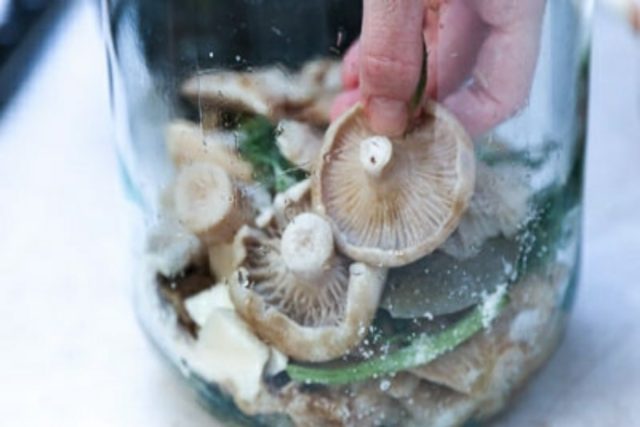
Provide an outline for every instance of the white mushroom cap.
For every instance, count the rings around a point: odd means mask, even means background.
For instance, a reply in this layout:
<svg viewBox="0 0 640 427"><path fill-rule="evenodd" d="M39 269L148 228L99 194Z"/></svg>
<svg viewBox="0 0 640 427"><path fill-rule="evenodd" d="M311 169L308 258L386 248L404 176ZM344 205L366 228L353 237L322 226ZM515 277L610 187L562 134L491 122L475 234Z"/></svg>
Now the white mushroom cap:
<svg viewBox="0 0 640 427"><path fill-rule="evenodd" d="M233 177L248 182L252 180L252 167L234 151L235 143L235 136L232 132L214 131L204 131L199 125L183 120L175 120L168 125L166 132L166 140L167 150L174 164L179 167L198 162L212 163L223 168Z"/></svg>
<svg viewBox="0 0 640 427"><path fill-rule="evenodd" d="M288 110L288 114L297 120L313 124L319 126L325 126L329 124L330 120L330 110L334 100L342 89L341 68L341 62L325 58L309 62L301 69L297 77L295 92L300 94L297 98L299 102Z"/></svg>
<svg viewBox="0 0 640 427"><path fill-rule="evenodd" d="M241 196L234 183L225 171L216 165L205 163L195 163L181 169L178 174L174 190L175 207L178 218L183 225L208 243L218 243L230 240L245 220L244 205Z"/></svg>
<svg viewBox="0 0 640 427"><path fill-rule="evenodd" d="M407 135L401 138L387 138L373 134L368 125L361 105L356 105L332 124L327 133L312 187L314 208L331 220L337 244L344 253L359 261L387 267L404 265L423 257L441 245L457 226L473 192L475 173L475 159L474 150L469 137L455 118L435 103L429 101Z"/></svg>
<svg viewBox="0 0 640 427"><path fill-rule="evenodd" d="M310 171L317 160L322 144L322 137L317 130L307 124L292 120L282 120L278 125L276 132L276 143L280 151L285 158L293 164L306 171Z"/></svg>
<svg viewBox="0 0 640 427"><path fill-rule="evenodd" d="M245 227L238 232L235 242L245 248L245 257L238 272L230 278L231 298L239 313L252 327L258 335L284 353L299 360L312 361L325 361L344 355L364 337L376 311L384 283L386 271L359 264L348 265L348 260L334 254L330 227L317 215L306 213L295 218L284 232L283 240L268 237L260 231Z"/></svg>
<svg viewBox="0 0 640 427"><path fill-rule="evenodd" d="M274 120L289 117L316 125L325 125L329 123L329 112L332 101L341 89L340 62L335 60L320 59L309 63L296 74L290 74L277 67L269 67L247 72L241 72L225 70L214 70L195 75L185 81L181 89L182 94L204 113L205 119L211 115L209 110L220 111L227 110L262 115Z"/></svg>
<svg viewBox="0 0 640 427"><path fill-rule="evenodd" d="M287 101L290 91L290 77L280 69L274 67L248 72L241 72L216 70L194 76L185 81L182 87L182 93L197 106L205 105L213 105L222 109L245 112L271 117L277 116L280 110Z"/></svg>
<svg viewBox="0 0 640 427"><path fill-rule="evenodd" d="M318 278L322 279L323 274L329 267L334 254L334 245L331 227L324 219L313 213L301 213L285 228L281 241L281 253L286 266L294 275L312 280Z"/></svg>

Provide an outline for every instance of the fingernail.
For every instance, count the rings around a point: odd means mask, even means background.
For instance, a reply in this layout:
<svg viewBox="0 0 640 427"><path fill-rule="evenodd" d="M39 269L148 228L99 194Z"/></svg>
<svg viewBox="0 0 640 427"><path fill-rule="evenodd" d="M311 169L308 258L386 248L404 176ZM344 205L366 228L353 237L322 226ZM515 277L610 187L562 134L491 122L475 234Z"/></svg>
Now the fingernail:
<svg viewBox="0 0 640 427"><path fill-rule="evenodd" d="M368 100L365 110L369 121L370 126L374 132L388 136L399 136L405 131L408 119L408 108L406 102L383 97L373 97Z"/></svg>

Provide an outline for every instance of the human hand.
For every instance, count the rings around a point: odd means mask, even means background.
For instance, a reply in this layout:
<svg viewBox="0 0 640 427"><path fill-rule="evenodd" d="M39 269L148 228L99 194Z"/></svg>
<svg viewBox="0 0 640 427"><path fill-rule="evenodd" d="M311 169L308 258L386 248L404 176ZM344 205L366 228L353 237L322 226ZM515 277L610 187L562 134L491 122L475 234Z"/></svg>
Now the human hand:
<svg viewBox="0 0 640 427"><path fill-rule="evenodd" d="M360 40L352 46L344 57L342 74L344 91L337 97L332 109L332 120L358 101L362 101L372 129L376 132L390 136L403 134L409 119L409 102L419 81L423 57L423 39L428 49L428 77L426 89L427 96L440 101L458 118L473 137L480 135L512 116L526 104L538 55L540 34L546 0L364 0L363 20Z"/></svg>

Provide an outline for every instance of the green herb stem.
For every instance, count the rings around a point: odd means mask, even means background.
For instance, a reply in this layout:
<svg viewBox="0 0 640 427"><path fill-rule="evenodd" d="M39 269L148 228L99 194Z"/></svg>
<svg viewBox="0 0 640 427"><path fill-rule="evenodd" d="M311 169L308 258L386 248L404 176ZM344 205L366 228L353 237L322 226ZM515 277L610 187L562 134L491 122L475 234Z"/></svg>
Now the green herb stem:
<svg viewBox="0 0 640 427"><path fill-rule="evenodd" d="M238 149L242 158L251 163L254 173L254 178L272 192L282 192L297 182L305 178L306 174L289 163L280 152L275 141L275 128L269 120L263 117L258 116L249 119L240 125L238 135Z"/></svg>
<svg viewBox="0 0 640 427"><path fill-rule="evenodd" d="M288 366L287 373L295 381L309 383L329 385L342 385L365 380L414 368L428 363L459 346L485 327L487 320L492 321L502 310L506 304L507 296L502 296L491 315L491 319L487 319L486 309L484 304L479 305L463 318L445 330L433 336L420 335L409 345L391 353L348 366L342 367L328 368L304 366L292 364Z"/></svg>

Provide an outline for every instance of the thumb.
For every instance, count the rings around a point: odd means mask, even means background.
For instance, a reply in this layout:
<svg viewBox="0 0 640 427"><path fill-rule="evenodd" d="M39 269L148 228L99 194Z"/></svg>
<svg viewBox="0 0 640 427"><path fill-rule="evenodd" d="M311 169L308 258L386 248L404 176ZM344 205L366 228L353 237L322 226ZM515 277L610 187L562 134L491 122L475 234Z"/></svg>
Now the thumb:
<svg viewBox="0 0 640 427"><path fill-rule="evenodd" d="M360 40L360 81L361 95L370 125L375 132L391 136L399 135L405 130L409 115L408 104L418 83L421 71L423 48L422 44L424 11L423 0L364 0L362 32Z"/></svg>

